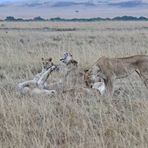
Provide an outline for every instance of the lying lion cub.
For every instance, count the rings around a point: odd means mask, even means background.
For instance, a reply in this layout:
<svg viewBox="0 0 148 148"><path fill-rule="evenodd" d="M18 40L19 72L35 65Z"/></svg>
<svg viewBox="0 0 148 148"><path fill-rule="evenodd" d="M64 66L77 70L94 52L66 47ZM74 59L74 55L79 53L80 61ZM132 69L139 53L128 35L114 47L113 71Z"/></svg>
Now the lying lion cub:
<svg viewBox="0 0 148 148"><path fill-rule="evenodd" d="M49 74L53 72L56 68L56 67L53 63L51 58L46 59L42 58L42 71L36 75L35 76L32 80L29 80L18 84L17 89L23 94L30 94L32 95L45 94L49 95L55 93L55 91L53 90L48 90L47 88L47 84L46 82L49 76Z"/></svg>
<svg viewBox="0 0 148 148"><path fill-rule="evenodd" d="M88 87L94 87L94 83L95 84L98 82L100 82L100 79L104 81L106 89L111 94L109 95L113 95L113 84L116 78L117 79L123 78L128 76L134 72L138 72L137 73L143 81L147 89L148 89L148 56L146 55L135 55L135 56L120 58L111 58L103 57L99 58L96 62L89 70L85 71L85 77L84 75L85 82Z"/></svg>

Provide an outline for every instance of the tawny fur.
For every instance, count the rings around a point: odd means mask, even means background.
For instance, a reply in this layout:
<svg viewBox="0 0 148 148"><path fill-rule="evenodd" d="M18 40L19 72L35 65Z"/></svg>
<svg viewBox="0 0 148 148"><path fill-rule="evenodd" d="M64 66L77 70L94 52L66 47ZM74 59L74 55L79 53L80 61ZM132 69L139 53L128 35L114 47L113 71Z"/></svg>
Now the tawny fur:
<svg viewBox="0 0 148 148"><path fill-rule="evenodd" d="M98 79L103 79L105 83L107 91L111 94L109 95L113 95L113 84L115 80L115 79L119 79L124 78L128 76L134 72L138 72L137 73L140 77L144 83L147 89L148 89L148 56L146 55L137 55L128 57L120 58L111 58L103 57L99 58L93 66L86 72L84 77L86 85L90 88L92 83L95 83L100 80Z"/></svg>
<svg viewBox="0 0 148 148"><path fill-rule="evenodd" d="M72 89L80 86L78 85L81 84L83 80L82 80L83 78L81 74L80 75L80 70L78 66L78 62L77 61L73 59L73 57L71 53L64 53L64 57L59 60L62 61L64 63L65 67L65 73L62 81L63 85L63 91L65 91L69 89Z"/></svg>
<svg viewBox="0 0 148 148"><path fill-rule="evenodd" d="M84 73L82 72L81 71L78 66L78 62L77 61L73 59L73 57L71 53L64 53L64 57L60 60L66 65L66 71L67 71L65 75L64 76L63 82L64 86L63 88L63 92L71 90L75 90L75 91L79 89L84 91L87 92L88 92L88 88L86 88L86 86L84 82ZM100 82L98 82L94 83L92 87L97 90L98 90L98 91L102 96L104 93L106 88L105 87L104 81Z"/></svg>

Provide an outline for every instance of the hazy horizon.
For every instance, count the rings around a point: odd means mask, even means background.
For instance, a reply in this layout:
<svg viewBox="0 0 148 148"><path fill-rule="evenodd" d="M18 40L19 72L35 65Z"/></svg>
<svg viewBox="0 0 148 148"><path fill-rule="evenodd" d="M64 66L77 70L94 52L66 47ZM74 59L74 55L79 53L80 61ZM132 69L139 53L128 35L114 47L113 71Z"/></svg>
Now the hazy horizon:
<svg viewBox="0 0 148 148"><path fill-rule="evenodd" d="M13 16L17 18L21 17L22 18L32 18L38 16L40 16L46 19L49 18L57 17L68 18L82 18L101 17L105 17L103 18L109 17L111 18L117 16L122 16L127 15L139 17L142 16L148 17L148 0L41 0L0 0L0 19L3 19L8 16Z"/></svg>

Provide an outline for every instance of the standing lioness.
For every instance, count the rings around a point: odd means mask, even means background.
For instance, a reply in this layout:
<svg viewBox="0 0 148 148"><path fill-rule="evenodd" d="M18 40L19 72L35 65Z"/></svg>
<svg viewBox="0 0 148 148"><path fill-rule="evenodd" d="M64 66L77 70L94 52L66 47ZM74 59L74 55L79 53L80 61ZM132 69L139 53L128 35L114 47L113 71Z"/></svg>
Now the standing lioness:
<svg viewBox="0 0 148 148"><path fill-rule="evenodd" d="M146 55L135 55L135 56L120 58L111 58L103 57L99 58L93 66L87 71L86 72L84 78L87 86L91 87L101 79L103 79L106 86L107 91L112 95L113 91L113 83L115 79L118 79L126 77L130 75L131 73L136 72L137 72L140 77L143 81L147 89L148 89L148 56Z"/></svg>

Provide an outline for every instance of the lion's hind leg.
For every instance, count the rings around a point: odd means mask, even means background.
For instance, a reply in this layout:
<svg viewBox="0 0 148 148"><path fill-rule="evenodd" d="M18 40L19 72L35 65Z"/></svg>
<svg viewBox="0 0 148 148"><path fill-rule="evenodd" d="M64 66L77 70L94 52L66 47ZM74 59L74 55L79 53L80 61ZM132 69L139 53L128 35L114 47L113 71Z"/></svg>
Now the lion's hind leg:
<svg viewBox="0 0 148 148"><path fill-rule="evenodd" d="M148 89L148 75L147 77L143 76L142 75L144 83L147 89Z"/></svg>
<svg viewBox="0 0 148 148"><path fill-rule="evenodd" d="M46 82L50 74L55 68L55 66L52 67L47 70L42 74L37 82L38 87L41 89L46 89L47 87L47 82Z"/></svg>
<svg viewBox="0 0 148 148"><path fill-rule="evenodd" d="M136 70L137 73L140 77L144 83L147 89L148 89L148 68L146 72L146 68L145 70L140 69L138 70L140 71Z"/></svg>
<svg viewBox="0 0 148 148"><path fill-rule="evenodd" d="M17 86L17 90L21 92L23 94L25 94L29 92L30 90L29 86L32 85L36 85L36 81L34 80L28 80L30 81L26 81L18 84Z"/></svg>

